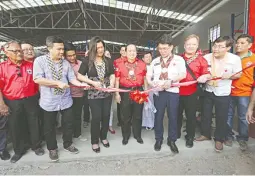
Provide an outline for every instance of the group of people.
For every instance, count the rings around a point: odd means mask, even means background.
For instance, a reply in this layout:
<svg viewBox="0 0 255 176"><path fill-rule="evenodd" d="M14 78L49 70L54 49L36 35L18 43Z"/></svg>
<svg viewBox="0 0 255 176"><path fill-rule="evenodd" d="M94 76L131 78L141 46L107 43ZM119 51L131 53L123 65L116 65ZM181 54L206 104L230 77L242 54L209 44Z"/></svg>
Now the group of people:
<svg viewBox="0 0 255 176"><path fill-rule="evenodd" d="M121 47L121 57L115 60L111 59L104 42L100 37L94 37L90 40L87 55L81 62L76 56L76 49L72 43L66 43L60 38L56 36L48 36L45 42L49 53L35 58L32 45L27 43L21 44L15 41L7 42L4 46L4 51L8 59L0 64L0 158L8 161L10 155L6 149L7 131L7 122L15 155L11 157L11 162L16 163L26 152L30 148L38 155L45 154L40 143L45 140L51 161L59 160L56 135L57 115L61 113L61 119L63 146L66 151L76 154L80 151L73 145L73 137L82 139L81 130L81 116L83 108L91 111L91 145L93 152L100 153L100 142L104 147L109 148L110 144L107 138L108 131L114 133L112 126L112 111L113 102L117 102L118 125L121 126L122 136L122 144L127 145L132 134L138 143L143 144L142 133L142 125L148 129L154 129L155 135L154 151L160 151L163 143L164 126L163 122L166 110L168 118L168 133L167 144L173 153L180 153L176 144L177 139L181 137L183 116L184 111L186 118L186 146L190 148L194 145L193 141L203 141L211 139L211 128L213 112L215 113L216 127L214 135L215 143L215 150L219 152L223 150L223 144L231 146L234 138L232 130L235 108L237 108L239 123L237 139L242 150L247 150L248 132L248 123L255 122L253 111L255 104L255 92L253 92L253 99L248 107L253 88L255 76L254 66L255 60L255 55L249 50L253 42L253 37L242 33L236 41L236 54L231 54L230 50L234 43L233 38L226 36L217 38L214 42L212 48L212 53L203 56L198 50L200 38L196 35L189 35L184 42L185 52L181 55L173 54L173 45L171 36L163 35L158 42L159 57L152 59L150 53L145 53L142 60L137 58L137 50L134 44ZM138 90L142 91L150 89L149 96L150 101L143 104L137 103L130 98L129 92L109 92L112 88L128 90ZM201 136L195 139L196 123L196 115L198 99L201 105ZM108 88L102 92L101 88ZM150 103L151 108L146 103Z"/></svg>

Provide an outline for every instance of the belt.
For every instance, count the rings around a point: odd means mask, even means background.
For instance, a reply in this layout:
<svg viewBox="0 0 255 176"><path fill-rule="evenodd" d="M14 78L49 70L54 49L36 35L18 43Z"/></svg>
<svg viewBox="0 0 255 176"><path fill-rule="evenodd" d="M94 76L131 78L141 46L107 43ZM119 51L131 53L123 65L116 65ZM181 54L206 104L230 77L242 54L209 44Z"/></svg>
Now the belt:
<svg viewBox="0 0 255 176"><path fill-rule="evenodd" d="M120 87L120 89L131 90L131 91L135 90L139 90L142 91L143 89L143 87L141 86L139 87Z"/></svg>

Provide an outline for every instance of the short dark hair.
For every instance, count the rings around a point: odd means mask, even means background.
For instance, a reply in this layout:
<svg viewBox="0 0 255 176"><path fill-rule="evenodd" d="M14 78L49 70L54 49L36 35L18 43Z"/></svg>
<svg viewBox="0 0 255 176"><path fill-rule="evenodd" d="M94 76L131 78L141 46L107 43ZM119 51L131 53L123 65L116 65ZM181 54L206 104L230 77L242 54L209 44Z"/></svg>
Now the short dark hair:
<svg viewBox="0 0 255 176"><path fill-rule="evenodd" d="M242 34L238 36L237 40L241 39L242 38L246 38L247 42L250 43L254 43L254 37L250 35L246 34Z"/></svg>
<svg viewBox="0 0 255 176"><path fill-rule="evenodd" d="M126 45L121 45L120 48L120 50L123 46L125 49L126 52Z"/></svg>
<svg viewBox="0 0 255 176"><path fill-rule="evenodd" d="M70 42L66 42L68 43L64 43L64 49L65 53L68 51L76 51L76 47Z"/></svg>
<svg viewBox="0 0 255 176"><path fill-rule="evenodd" d="M221 36L223 37L219 37L212 43L214 44L224 42L226 42L226 47L232 47L234 43L234 39L233 41L232 37L228 36Z"/></svg>
<svg viewBox="0 0 255 176"><path fill-rule="evenodd" d="M46 39L46 46L48 47L52 47L54 43L64 43L64 41L62 40L63 39L57 36L48 36Z"/></svg>
<svg viewBox="0 0 255 176"><path fill-rule="evenodd" d="M173 45L172 40L172 36L168 34L163 34L165 35L162 35L158 42L158 44L164 44Z"/></svg>
<svg viewBox="0 0 255 176"><path fill-rule="evenodd" d="M144 55L149 54L152 56L152 52L150 51L146 51L145 50Z"/></svg>

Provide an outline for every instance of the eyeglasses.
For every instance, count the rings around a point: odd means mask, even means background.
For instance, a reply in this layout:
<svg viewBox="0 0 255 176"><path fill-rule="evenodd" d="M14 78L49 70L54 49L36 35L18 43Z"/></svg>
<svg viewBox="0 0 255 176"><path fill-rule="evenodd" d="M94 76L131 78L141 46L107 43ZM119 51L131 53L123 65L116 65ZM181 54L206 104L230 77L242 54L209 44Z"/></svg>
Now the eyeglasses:
<svg viewBox="0 0 255 176"><path fill-rule="evenodd" d="M21 50L6 50L12 52L17 55L19 53L23 53L23 51Z"/></svg>
<svg viewBox="0 0 255 176"><path fill-rule="evenodd" d="M227 47L217 45L213 45L212 48L215 49L225 49Z"/></svg>
<svg viewBox="0 0 255 176"><path fill-rule="evenodd" d="M16 72L18 76L18 77L22 77L21 70L20 66L16 66Z"/></svg>

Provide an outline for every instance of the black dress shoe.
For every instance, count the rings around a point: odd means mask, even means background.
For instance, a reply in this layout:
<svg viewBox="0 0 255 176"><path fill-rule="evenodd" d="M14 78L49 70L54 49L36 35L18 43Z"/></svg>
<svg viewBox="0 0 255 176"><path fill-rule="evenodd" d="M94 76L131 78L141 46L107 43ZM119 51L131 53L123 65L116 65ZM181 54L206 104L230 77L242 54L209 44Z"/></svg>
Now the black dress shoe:
<svg viewBox="0 0 255 176"><path fill-rule="evenodd" d="M172 141L168 141L167 144L170 148L173 153L179 153L178 149L175 143L175 142Z"/></svg>
<svg viewBox="0 0 255 176"><path fill-rule="evenodd" d="M192 148L193 146L193 139L187 139L186 142L186 147L188 148Z"/></svg>
<svg viewBox="0 0 255 176"><path fill-rule="evenodd" d="M45 155L44 154L44 150L41 148L36 148L38 149L34 150L35 154L39 156Z"/></svg>
<svg viewBox="0 0 255 176"><path fill-rule="evenodd" d="M143 144L144 143L142 138L134 138L136 139L138 143Z"/></svg>
<svg viewBox="0 0 255 176"><path fill-rule="evenodd" d="M99 147L95 149L92 148L92 150L96 153L100 153L100 147Z"/></svg>
<svg viewBox="0 0 255 176"><path fill-rule="evenodd" d="M122 143L123 145L127 145L128 143L128 139L127 138L123 138Z"/></svg>
<svg viewBox="0 0 255 176"><path fill-rule="evenodd" d="M11 159L11 163L16 163L19 159L20 161L20 159L22 156L22 154L14 154Z"/></svg>
<svg viewBox="0 0 255 176"><path fill-rule="evenodd" d="M8 151L4 150L3 152L0 152L0 158L3 160L9 160L10 159L10 155Z"/></svg>
<svg viewBox="0 0 255 176"><path fill-rule="evenodd" d="M160 151L161 149L162 141L156 141L155 145L154 146L154 150L156 151Z"/></svg>
<svg viewBox="0 0 255 176"><path fill-rule="evenodd" d="M105 148L109 148L110 146L109 142L105 144L105 142L104 144L102 140L101 142Z"/></svg>

